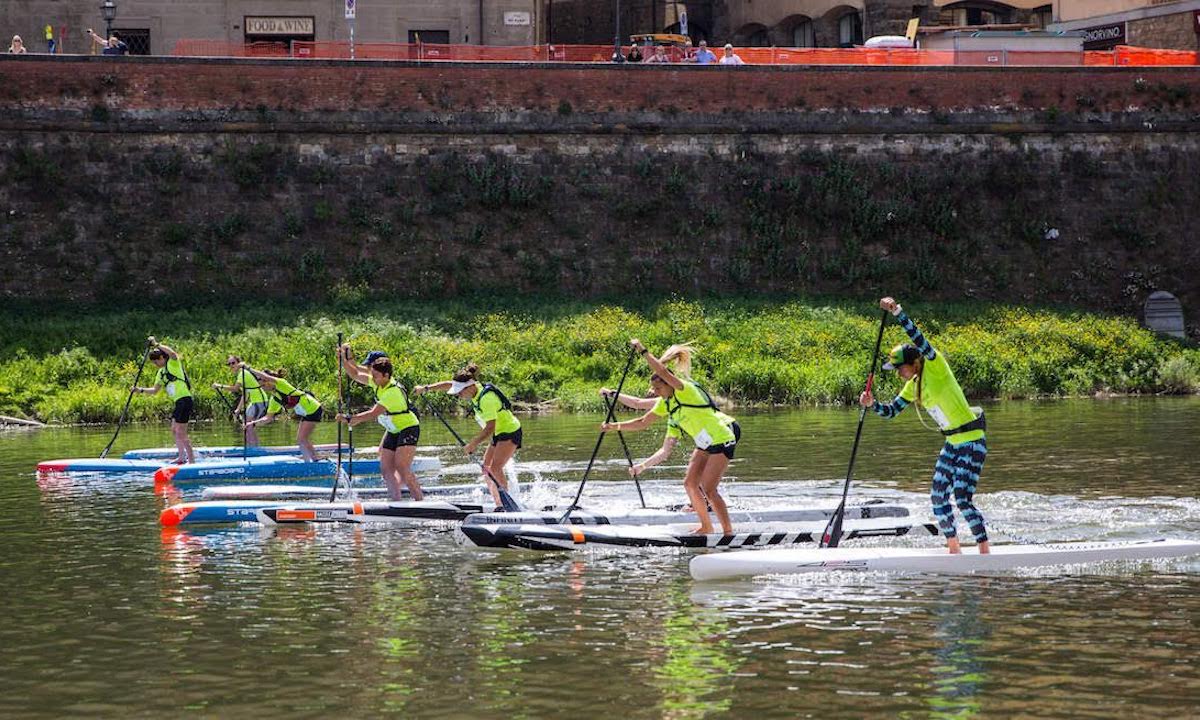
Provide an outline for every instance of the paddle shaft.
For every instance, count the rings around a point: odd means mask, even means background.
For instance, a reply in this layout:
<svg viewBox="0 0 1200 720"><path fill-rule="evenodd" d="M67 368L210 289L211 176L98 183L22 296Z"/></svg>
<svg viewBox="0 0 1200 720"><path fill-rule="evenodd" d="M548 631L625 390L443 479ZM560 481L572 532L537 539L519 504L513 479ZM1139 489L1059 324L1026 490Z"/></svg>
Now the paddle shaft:
<svg viewBox="0 0 1200 720"><path fill-rule="evenodd" d="M248 412L246 382L246 368L241 368L239 379L241 396L243 435L242 458L244 463L247 459L248 427Z"/></svg>
<svg viewBox="0 0 1200 720"><path fill-rule="evenodd" d="M236 419L236 410L232 404L224 394L219 387L213 387L222 403L226 408L230 415Z"/></svg>
<svg viewBox="0 0 1200 720"><path fill-rule="evenodd" d="M337 339L337 351L336 351L338 394L337 415L344 414L343 378L344 372L343 340L345 336L339 331ZM337 426L337 462L329 502L335 501L342 470L342 426L336 417L334 422Z"/></svg>
<svg viewBox="0 0 1200 720"><path fill-rule="evenodd" d="M622 449L630 468L634 466L632 458L622 432L618 431L618 436ZM645 509L646 505L639 478L637 474L634 474L633 477L642 508Z"/></svg>
<svg viewBox="0 0 1200 720"><path fill-rule="evenodd" d="M867 407L862 406L853 445L846 478L840 503L825 529L819 547L837 547L841 534L846 502L865 420ZM884 329L886 325L889 313L885 310L882 314L865 388L868 393L872 388L875 371L878 361Z"/></svg>
<svg viewBox="0 0 1200 720"><path fill-rule="evenodd" d="M100 454L100 458L106 458L117 438L127 417L128 412L133 395L137 387L141 377L151 349L147 348L142 359L130 390L116 429L113 436Z"/></svg>
<svg viewBox="0 0 1200 720"><path fill-rule="evenodd" d="M564 515L558 522L562 523L569 516L571 511L575 508L581 496L606 433L606 431L601 430L576 494L573 500L568 506ZM617 388L610 401L606 400L606 424L612 421L615 408L637 351L631 350Z"/></svg>
<svg viewBox="0 0 1200 720"><path fill-rule="evenodd" d="M474 454L468 453L469 457L483 470L484 474L492 483L501 499L501 503L506 511L514 512L522 509L520 505L498 481L491 472ZM466 443L430 401L426 397L425 402L427 408L433 413L452 435L461 447L465 449Z"/></svg>

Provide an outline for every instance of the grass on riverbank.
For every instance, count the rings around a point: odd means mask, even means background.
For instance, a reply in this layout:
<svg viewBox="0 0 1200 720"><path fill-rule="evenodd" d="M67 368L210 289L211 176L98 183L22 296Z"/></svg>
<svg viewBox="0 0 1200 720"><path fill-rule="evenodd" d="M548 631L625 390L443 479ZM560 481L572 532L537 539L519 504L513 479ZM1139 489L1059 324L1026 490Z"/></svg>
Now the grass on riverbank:
<svg viewBox="0 0 1200 720"><path fill-rule="evenodd" d="M0 413L56 422L112 422L118 417L137 367L139 346L151 332L181 352L197 392L198 417L210 417L222 411L209 383L230 381L222 362L228 352L241 355L260 368L285 367L292 381L315 392L329 407L335 402L337 385L331 350L338 330L345 332L359 354L378 347L390 352L406 385L447 378L454 368L474 359L485 375L518 401L553 404L567 410L600 408L596 388L617 383L633 335L658 352L674 341L694 341L699 349L695 378L732 402L783 404L851 402L861 388L880 313L870 302L785 300L648 301L620 306L547 299L366 303L360 294L350 293L340 301L320 307L277 305L216 306L170 311L144 309L85 312L35 309L15 310L0 318ZM1101 391L1120 393L1200 392L1200 351L1141 329L1132 319L1061 310L1035 310L988 304L918 304L905 305L934 345L946 352L969 398L1081 395ZM170 403L163 397L135 397L130 417L144 419L163 417ZM627 384L632 391L644 392L648 372L639 360ZM884 339L885 348L903 340L902 331L891 321ZM895 379L884 374L880 396L898 390ZM361 409L369 401L361 392L355 402ZM140 384L152 382L151 364Z"/></svg>

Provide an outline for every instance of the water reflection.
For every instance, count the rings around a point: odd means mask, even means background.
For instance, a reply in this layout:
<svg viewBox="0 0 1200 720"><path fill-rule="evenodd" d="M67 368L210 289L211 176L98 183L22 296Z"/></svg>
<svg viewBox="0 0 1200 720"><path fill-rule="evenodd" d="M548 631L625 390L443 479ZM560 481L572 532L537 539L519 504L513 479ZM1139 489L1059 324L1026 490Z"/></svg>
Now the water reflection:
<svg viewBox="0 0 1200 720"><path fill-rule="evenodd" d="M156 519L164 503L196 492L157 498L147 477L35 477L36 460L99 452L110 434L102 429L79 428L0 436L0 666L0 716L22 717L166 715L187 707L205 716L391 714L406 717L558 717L612 713L634 717L965 716L1071 715L1086 707L1127 716L1191 716L1200 702L1194 659L1200 652L1200 561L1078 568L969 579L847 574L698 586L690 581L683 552L478 553L454 546L446 530L340 526L161 530ZM1200 429L1200 400L1157 399L1000 404L988 409L995 442L979 497L990 522L1014 536L1043 540L1200 535L1193 438ZM852 408L738 413L748 437L727 489L741 509L836 502L856 419ZM880 426L868 426L854 497L879 497L927 514L928 473L939 439L919 434L914 420L904 447L885 441ZM595 437L595 417L528 417L531 438L521 457L539 478L526 492L538 505L571 497ZM635 507L638 499L614 447L590 479L584 502L596 507ZM645 491L652 506L681 502L680 463L651 472ZM161 428L132 428L121 435L126 447L163 444ZM234 441L221 427L200 426L196 435L215 445ZM630 436L635 454L653 451L657 438ZM288 442L293 429L282 427L267 433L267 442ZM928 442L930 462L914 461L914 449ZM929 539L904 538L877 543L929 544Z"/></svg>

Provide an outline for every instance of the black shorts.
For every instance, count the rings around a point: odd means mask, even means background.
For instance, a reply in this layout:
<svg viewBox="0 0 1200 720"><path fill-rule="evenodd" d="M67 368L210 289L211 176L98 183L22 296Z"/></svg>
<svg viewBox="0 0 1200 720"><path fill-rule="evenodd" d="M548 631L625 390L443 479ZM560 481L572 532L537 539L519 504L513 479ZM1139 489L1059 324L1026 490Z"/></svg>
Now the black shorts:
<svg viewBox="0 0 1200 720"><path fill-rule="evenodd" d="M194 406L194 401L192 396L176 399L173 410L172 415L173 421L180 424L187 424L190 420Z"/></svg>
<svg viewBox="0 0 1200 720"><path fill-rule="evenodd" d="M519 450L522 446L522 442L523 428L519 428L515 431L510 433L497 434L493 435L492 442L493 447L501 442L509 441L514 443Z"/></svg>
<svg viewBox="0 0 1200 720"><path fill-rule="evenodd" d="M407 446L417 446L420 434L420 425L415 425L404 429L395 433L389 432L385 433L381 443L381 449L395 451L397 448Z"/></svg>
<svg viewBox="0 0 1200 720"><path fill-rule="evenodd" d="M321 422L323 417L323 407L318 407L316 411L306 416L296 416L300 422L310 422L314 423Z"/></svg>
<svg viewBox="0 0 1200 720"><path fill-rule="evenodd" d="M722 454L731 460L734 459L736 445L740 440L741 434L740 425L735 421L730 427L734 435L734 440L730 442L720 445L711 445L707 448L702 451L712 454Z"/></svg>

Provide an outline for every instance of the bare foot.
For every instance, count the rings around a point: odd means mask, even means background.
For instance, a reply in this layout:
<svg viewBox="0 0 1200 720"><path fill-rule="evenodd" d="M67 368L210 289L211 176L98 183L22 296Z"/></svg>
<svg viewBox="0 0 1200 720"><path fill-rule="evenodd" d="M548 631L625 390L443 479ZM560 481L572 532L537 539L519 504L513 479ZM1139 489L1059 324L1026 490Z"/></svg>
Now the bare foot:
<svg viewBox="0 0 1200 720"><path fill-rule="evenodd" d="M698 526L690 531L689 534L694 535L705 535L713 533L713 529L711 526L707 527L703 526Z"/></svg>
<svg viewBox="0 0 1200 720"><path fill-rule="evenodd" d="M961 548L960 543L957 537L952 537L947 539L947 547L950 554L961 554Z"/></svg>
<svg viewBox="0 0 1200 720"><path fill-rule="evenodd" d="M983 555L990 554L990 545L989 541L984 541L977 544L979 554Z"/></svg>

